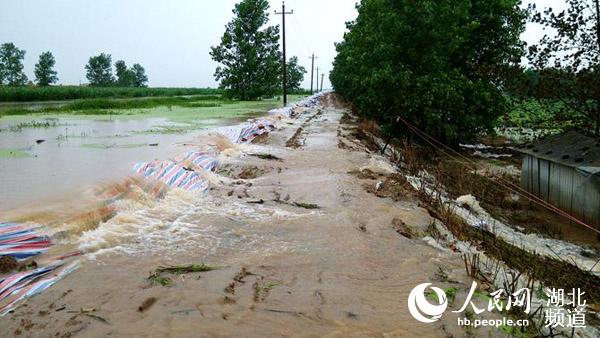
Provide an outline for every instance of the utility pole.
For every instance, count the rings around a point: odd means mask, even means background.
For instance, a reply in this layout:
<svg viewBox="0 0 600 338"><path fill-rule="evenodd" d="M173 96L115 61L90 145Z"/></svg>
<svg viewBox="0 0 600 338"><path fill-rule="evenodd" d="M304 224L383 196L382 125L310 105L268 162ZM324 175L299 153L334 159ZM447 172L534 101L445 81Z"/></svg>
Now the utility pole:
<svg viewBox="0 0 600 338"><path fill-rule="evenodd" d="M280 12L275 11L275 15L282 15L282 22L283 52L283 107L287 106L287 69L286 48L286 30L285 21L286 15L290 15L293 14L293 10L289 12L286 12L285 7L285 1L282 1L282 11Z"/></svg>
<svg viewBox="0 0 600 338"><path fill-rule="evenodd" d="M322 73L324 74L321 74L321 83L320 90L321 92L323 91L323 87L324 75L326 74Z"/></svg>
<svg viewBox="0 0 600 338"><path fill-rule="evenodd" d="M316 92L319 92L319 67L317 67L316 76Z"/></svg>
<svg viewBox="0 0 600 338"><path fill-rule="evenodd" d="M311 95L313 94L314 76L314 61L316 57L315 56L313 52L311 59L312 60L311 63Z"/></svg>

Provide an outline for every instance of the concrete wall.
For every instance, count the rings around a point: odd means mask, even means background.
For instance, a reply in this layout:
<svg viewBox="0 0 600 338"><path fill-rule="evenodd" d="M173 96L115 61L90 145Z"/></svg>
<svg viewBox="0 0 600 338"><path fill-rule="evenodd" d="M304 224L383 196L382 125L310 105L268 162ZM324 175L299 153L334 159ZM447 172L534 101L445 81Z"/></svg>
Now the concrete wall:
<svg viewBox="0 0 600 338"><path fill-rule="evenodd" d="M550 202L564 210L589 224L600 228L600 179L597 174L595 176L580 172L577 169L534 157L529 155L524 155L521 179L522 186L530 192L545 200Z"/></svg>

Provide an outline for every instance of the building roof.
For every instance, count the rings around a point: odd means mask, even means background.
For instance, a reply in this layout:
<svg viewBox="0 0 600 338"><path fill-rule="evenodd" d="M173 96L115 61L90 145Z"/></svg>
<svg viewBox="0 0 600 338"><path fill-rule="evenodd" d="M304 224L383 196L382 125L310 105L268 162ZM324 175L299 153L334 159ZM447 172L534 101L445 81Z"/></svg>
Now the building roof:
<svg viewBox="0 0 600 338"><path fill-rule="evenodd" d="M535 142L527 144L518 149L522 153L553 162L578 169L580 171L594 175L600 175L600 140L592 138L575 131L570 131L562 134L547 136Z"/></svg>

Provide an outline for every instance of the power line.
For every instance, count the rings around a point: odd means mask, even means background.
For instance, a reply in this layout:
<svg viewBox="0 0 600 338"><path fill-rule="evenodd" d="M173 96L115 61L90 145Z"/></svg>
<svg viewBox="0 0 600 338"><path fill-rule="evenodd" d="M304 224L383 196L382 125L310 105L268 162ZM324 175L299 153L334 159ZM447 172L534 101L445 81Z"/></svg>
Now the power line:
<svg viewBox="0 0 600 338"><path fill-rule="evenodd" d="M295 16L292 16L292 27L297 36L299 36L303 53L305 53L305 55L307 55L311 54L310 52L311 48L308 46L310 46L306 41L304 32L298 21Z"/></svg>
<svg viewBox="0 0 600 338"><path fill-rule="evenodd" d="M509 181L501 177L497 177L498 181L493 180L486 176L484 176L494 183L498 184L511 191L527 199L532 202L557 214L564 217L573 222L583 226L599 234L600 234L600 230L599 230L557 207ZM458 160L456 161L470 169L476 169L477 163L456 151L418 128L407 121L400 117L396 117L418 136L437 149L448 156L456 160L456 157L449 154L441 148L444 148L464 159L467 163Z"/></svg>

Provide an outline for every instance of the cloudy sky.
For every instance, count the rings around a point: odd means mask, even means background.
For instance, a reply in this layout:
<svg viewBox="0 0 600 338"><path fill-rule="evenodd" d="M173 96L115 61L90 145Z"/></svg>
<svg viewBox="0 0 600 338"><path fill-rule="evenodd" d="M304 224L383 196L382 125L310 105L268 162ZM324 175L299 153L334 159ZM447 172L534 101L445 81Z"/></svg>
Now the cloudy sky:
<svg viewBox="0 0 600 338"><path fill-rule="evenodd" d="M128 64L141 63L146 69L152 86L187 87L203 87L216 86L212 75L216 66L208 54L210 47L218 43L224 31L224 26L232 17L232 8L238 0L19 0L4 2L0 14L0 43L13 42L20 48L26 50L25 71L29 78L33 78L33 67L40 53L50 50L55 56L57 61L56 67L62 84L78 84L86 81L84 67L89 57L104 52L111 53L114 61L124 59ZM297 55L305 68L310 69L310 54L315 53L318 57L316 65L326 72L330 70L335 53L334 43L342 40L346 22L356 18L355 0L286 0L288 9L294 9L294 14L287 17L288 56ZM541 31L533 26L525 36L532 41ZM562 2L554 0L535 0L541 6L551 6ZM271 0L272 10L281 8L281 0ZM273 24L280 23L281 16L270 15ZM309 73L303 86L310 86ZM326 76L325 87L330 86Z"/></svg>

